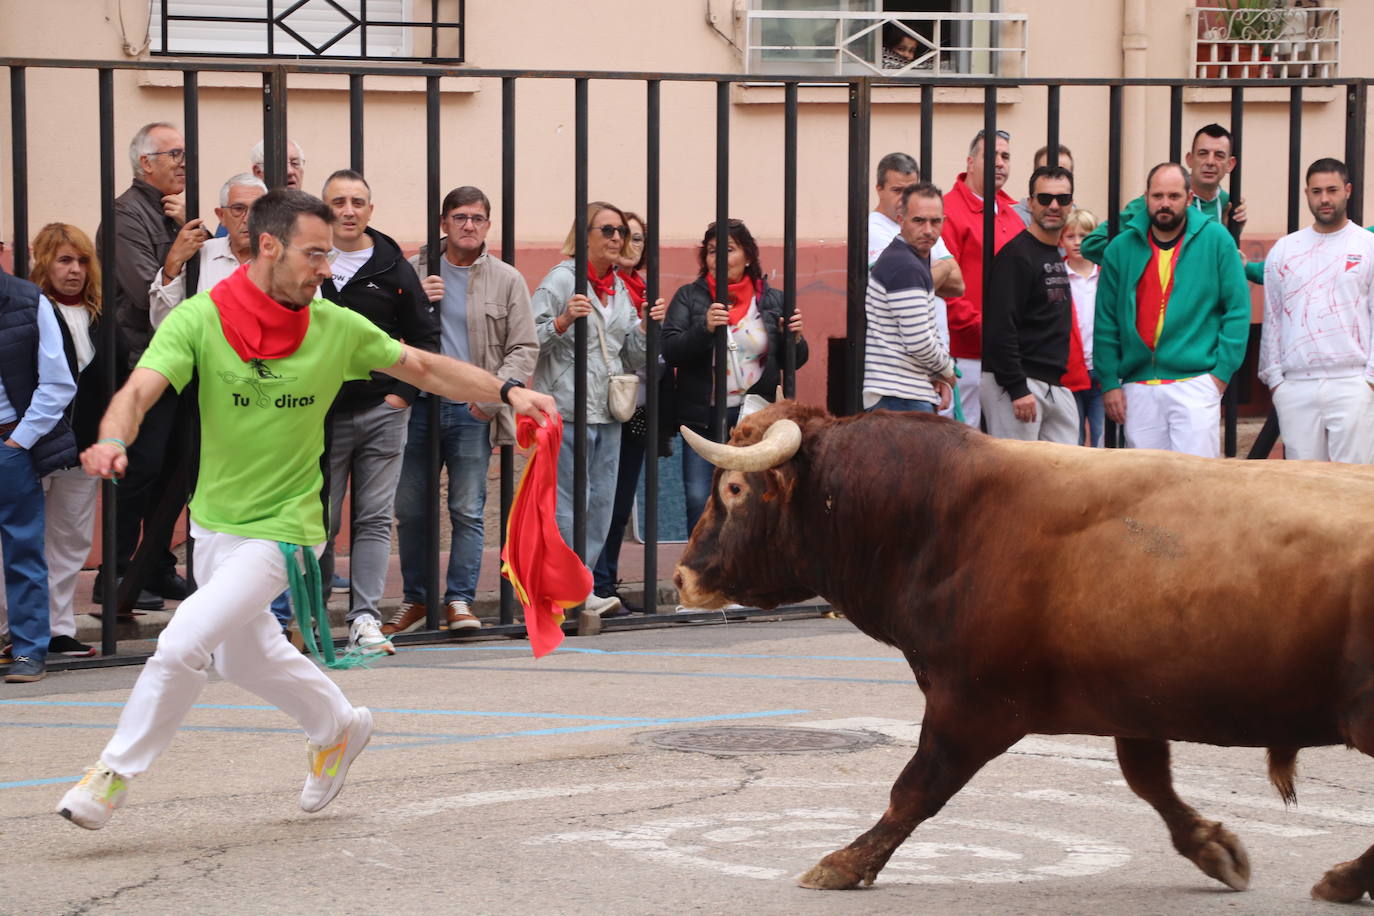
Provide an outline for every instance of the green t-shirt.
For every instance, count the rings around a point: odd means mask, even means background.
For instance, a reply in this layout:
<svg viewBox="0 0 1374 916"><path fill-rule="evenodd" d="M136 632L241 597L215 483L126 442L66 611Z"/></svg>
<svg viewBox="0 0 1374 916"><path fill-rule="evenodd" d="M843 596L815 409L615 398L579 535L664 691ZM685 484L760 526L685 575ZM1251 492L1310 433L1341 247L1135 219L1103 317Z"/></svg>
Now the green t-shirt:
<svg viewBox="0 0 1374 916"><path fill-rule="evenodd" d="M317 297L310 305L310 323L301 345L294 354L279 360L243 362L225 338L217 309L207 292L180 303L161 324L137 366L161 373L178 392L198 373L201 443L199 479L190 506L191 517L201 526L218 532L305 545L321 544L325 539L321 462L325 416L344 380L369 378L369 371L397 363L402 345L359 314Z"/></svg>

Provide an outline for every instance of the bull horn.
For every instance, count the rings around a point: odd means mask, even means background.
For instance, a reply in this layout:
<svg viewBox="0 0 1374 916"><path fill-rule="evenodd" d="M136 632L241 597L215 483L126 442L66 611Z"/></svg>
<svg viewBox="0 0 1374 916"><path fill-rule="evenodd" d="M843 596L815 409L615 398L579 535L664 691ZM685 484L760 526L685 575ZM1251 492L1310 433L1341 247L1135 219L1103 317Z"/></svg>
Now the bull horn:
<svg viewBox="0 0 1374 916"><path fill-rule="evenodd" d="M776 467L793 457L799 449L802 436L800 428L796 422L790 419L778 419L769 426L760 442L746 446L734 446L709 440L684 426L680 428L684 440L703 458L713 465L725 470L758 471Z"/></svg>

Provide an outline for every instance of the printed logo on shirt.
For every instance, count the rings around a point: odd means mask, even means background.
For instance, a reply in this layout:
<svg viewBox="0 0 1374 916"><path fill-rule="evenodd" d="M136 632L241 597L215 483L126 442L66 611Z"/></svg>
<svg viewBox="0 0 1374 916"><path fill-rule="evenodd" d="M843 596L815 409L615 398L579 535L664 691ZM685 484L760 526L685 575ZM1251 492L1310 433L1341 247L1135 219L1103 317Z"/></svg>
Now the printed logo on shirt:
<svg viewBox="0 0 1374 916"><path fill-rule="evenodd" d="M1358 253L1348 253L1346 256L1345 270L1348 271L1358 266L1362 260L1362 254Z"/></svg>
<svg viewBox="0 0 1374 916"><path fill-rule="evenodd" d="M277 387L297 381L297 377L283 377L276 373L261 359L251 359L248 364L252 375L241 376L229 371L220 371L219 376L221 381L229 385L246 385L253 393L252 397L235 391L231 392L232 404L237 407L246 407L253 403L262 408L274 407L285 408L309 406L315 402L314 395L300 396L284 393L273 396Z"/></svg>

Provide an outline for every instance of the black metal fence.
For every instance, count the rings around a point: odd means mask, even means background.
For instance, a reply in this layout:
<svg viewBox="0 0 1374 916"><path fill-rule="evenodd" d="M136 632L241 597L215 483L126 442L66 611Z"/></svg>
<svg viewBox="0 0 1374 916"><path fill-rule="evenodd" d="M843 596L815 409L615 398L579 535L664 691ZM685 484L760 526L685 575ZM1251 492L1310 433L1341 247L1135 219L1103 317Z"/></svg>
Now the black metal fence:
<svg viewBox="0 0 1374 916"><path fill-rule="evenodd" d="M516 255L516 114L518 85L529 80L570 81L574 87L574 223L577 227L575 277L585 293L589 86L593 79L642 83L645 93L647 299L652 303L660 294L662 83L702 82L716 86L716 289L727 287L731 85L760 81L745 75L447 69L438 67L382 68L353 64L150 61L118 62L0 58L10 74L14 251L16 274L27 275L29 225L28 108L27 71L38 68L90 71L98 89L102 239L105 302L115 300L114 199L121 189L115 182L114 72L118 69L180 71L187 152L187 219L199 215L199 73L204 70L260 73L266 184L284 184L287 153L288 73L321 73L347 76L351 168L364 171L364 82L369 75L416 76L425 79L426 217L430 257L437 257L441 150L440 79L448 75L501 81L502 258L513 265ZM847 335L844 352L844 409L858 412L862 380L873 88L893 81L870 77L769 77L767 82L783 86L783 285L786 317L795 309L797 285L798 100L802 85L845 86L848 93L848 161L843 180L847 201ZM999 89L1044 86L1048 146L1059 147L1063 86L1101 87L1107 91L1106 143L1108 164L1107 210L1113 234L1122 205L1122 100L1127 86L1158 87L1169 92L1169 158L1178 161L1183 151L1184 88L1200 81L1152 79L1000 79L978 80L903 81L922 90L912 115L919 119L919 158L925 179L931 179L935 134L935 90L945 86L982 88L984 132L997 134ZM1305 88L1339 86L1346 95L1345 159L1358 188L1364 173L1368 80L1209 80L1205 85L1230 89L1230 125L1237 157L1245 136L1246 89L1286 87L1289 93L1288 168L1288 228L1300 225L1302 104ZM587 331L584 318L575 322L576 375L574 431L575 549L586 557L587 419ZM426 629L395 637L399 643L436 637L443 591L440 579L439 436L431 434ZM658 567L658 470L655 449L648 448L645 463L645 603L652 611L662 571ZM117 656L116 610L130 605L139 585L132 568L121 589L105 588L102 621L102 658L84 664L135 662L140 656ZM500 448L502 541L514 488L514 449ZM103 555L109 563L116 554L113 487L106 481L103 491ZM480 631L519 635L512 587L503 580L499 627ZM1227 399L1225 454L1236 455L1235 385ZM725 388L726 328L716 331L716 390ZM647 429L658 430L660 406L657 385L646 385ZM795 393L795 353L787 334L783 394ZM658 365L661 327L650 318L647 335L648 366ZM725 398L716 399L712 427L718 439L726 434ZM1272 419L1251 457L1266 455L1276 433ZM1232 198L1240 198L1244 159L1229 176ZM994 187L994 157L985 157L984 187ZM993 238L993 209L985 208L984 238ZM430 398L430 429L438 430L438 400ZM1361 220L1360 196L1351 199L1350 218ZM983 264L985 289L993 265L988 257ZM103 324L106 335L118 333L114 321ZM112 365L106 383L112 393L115 382ZM169 527L181 506L165 522Z"/></svg>

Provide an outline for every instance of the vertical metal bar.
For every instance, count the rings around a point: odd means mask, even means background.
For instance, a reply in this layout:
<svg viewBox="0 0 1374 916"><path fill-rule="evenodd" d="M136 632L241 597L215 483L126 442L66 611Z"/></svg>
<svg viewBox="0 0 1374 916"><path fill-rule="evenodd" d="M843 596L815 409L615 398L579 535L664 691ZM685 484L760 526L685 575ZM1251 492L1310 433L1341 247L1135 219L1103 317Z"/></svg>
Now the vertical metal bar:
<svg viewBox="0 0 1374 916"><path fill-rule="evenodd" d="M274 0L266 0L267 54L270 57L275 55L275 28L276 24L275 19ZM273 187L272 182L266 182L269 187Z"/></svg>
<svg viewBox="0 0 1374 916"><path fill-rule="evenodd" d="M716 204L715 301L729 305L728 279L729 167L729 83L722 81L716 84L716 163L715 172ZM714 365L713 408L711 418L711 430L713 439L723 442L727 439L728 357L728 324L718 326L714 333Z"/></svg>
<svg viewBox="0 0 1374 916"><path fill-rule="evenodd" d="M1170 86L1170 123L1169 162L1183 163L1182 136L1183 102L1183 85Z"/></svg>
<svg viewBox="0 0 1374 916"><path fill-rule="evenodd" d="M847 193L847 298L845 387L844 410L847 415L860 412L865 350L866 316L864 304L868 273L867 254L868 185L870 149L871 85L866 78L850 83L848 184Z"/></svg>
<svg viewBox="0 0 1374 916"><path fill-rule="evenodd" d="M796 308L797 222L797 191L798 85L794 80L785 85L784 162L784 234L783 267L784 323L789 322ZM783 396L788 399L795 399L796 377L796 344L794 335L789 331L784 331Z"/></svg>
<svg viewBox="0 0 1374 916"><path fill-rule="evenodd" d="M100 68L98 76L99 140L98 146L101 189L100 258L102 266L102 300L105 305L100 329L106 354L117 353L119 332L114 312L117 290L116 272L114 268L117 228L115 167L113 70ZM101 626L101 655L109 656L117 653L116 625L118 598L116 582L117 533L116 526L117 499L114 480L106 480L101 483L102 518L101 523L103 588ZM118 388L117 369L114 359L105 359L104 364L104 383L108 401Z"/></svg>
<svg viewBox="0 0 1374 916"><path fill-rule="evenodd" d="M431 41L430 56L432 60L438 57L438 50L437 46L438 40L438 19L439 13L438 8L439 4L439 0L431 0Z"/></svg>
<svg viewBox="0 0 1374 916"><path fill-rule="evenodd" d="M28 194L26 69L22 67L10 67L10 84L12 147L13 172L12 176L14 252L14 267L16 276L27 278L29 270L28 205Z"/></svg>
<svg viewBox="0 0 1374 916"><path fill-rule="evenodd" d="M643 568L644 584L643 606L646 613L655 613L658 602L658 451L661 404L658 380L661 345L661 325L650 317L647 324L646 345L646 436L644 477L645 499ZM646 85L646 224L645 231L646 300L651 306L660 297L660 261L659 242L661 159L661 85L659 80L647 80Z"/></svg>
<svg viewBox="0 0 1374 916"><path fill-rule="evenodd" d="M982 153L983 157L983 193L984 201L982 225L983 233L982 258L982 289L984 293L991 288L991 278L996 249L995 220L995 208L987 203L996 200L995 172L996 140L996 99L997 87L988 85L984 90L983 112L984 116Z"/></svg>
<svg viewBox="0 0 1374 916"><path fill-rule="evenodd" d="M361 173L364 172L364 103L363 84L364 76L360 74L351 74L349 78L350 122L350 168ZM430 214L430 222L434 221L434 214ZM364 57L366 52L364 47L363 51Z"/></svg>
<svg viewBox="0 0 1374 916"><path fill-rule="evenodd" d="M1046 164L1052 166L1058 166L1059 162L1061 95L1061 87L1057 85L1048 85L1047 90L1047 106L1046 113L1047 121L1046 138L1047 153Z"/></svg>
<svg viewBox="0 0 1374 916"><path fill-rule="evenodd" d="M161 5L161 20L160 24L161 44L161 49L164 54L168 54L172 53L169 47L169 14L167 1L165 0Z"/></svg>
<svg viewBox="0 0 1374 916"><path fill-rule="evenodd" d="M286 74L284 68L277 66L263 73L264 163L264 182L272 189L285 187L286 178L287 111L286 88Z"/></svg>
<svg viewBox="0 0 1374 916"><path fill-rule="evenodd" d="M1114 237L1119 231L1122 190L1121 173L1122 147L1121 138L1123 87L1120 83L1109 86L1108 161L1108 180L1107 209L1109 225L1109 236ZM1104 419L1104 446L1111 448L1124 447L1124 428L1109 419Z"/></svg>
<svg viewBox="0 0 1374 916"><path fill-rule="evenodd" d="M920 118L920 150L919 163L922 181L933 181L933 126L934 104L934 85L926 81L921 87Z"/></svg>
<svg viewBox="0 0 1374 916"><path fill-rule="evenodd" d="M1236 162L1229 179L1229 189L1232 201L1238 204L1242 197L1242 173L1244 161L1242 153L1244 105L1244 88L1235 85L1232 89L1231 108L1231 150ZM1236 457L1238 448L1238 408L1237 379L1234 375L1228 384L1222 400L1224 426L1223 439L1223 457ZM1243 224L1230 224L1228 218L1228 227L1238 245Z"/></svg>
<svg viewBox="0 0 1374 916"><path fill-rule="evenodd" d="M459 0L458 14L459 20L459 62L466 62L465 48L466 44L466 27L465 0Z"/></svg>
<svg viewBox="0 0 1374 916"><path fill-rule="evenodd" d="M1366 153L1367 95L1368 85L1364 80L1346 86L1347 109L1346 117L1345 162L1357 192L1351 198L1348 208L1348 218L1363 225L1363 202L1366 191L1365 159Z"/></svg>
<svg viewBox="0 0 1374 916"><path fill-rule="evenodd" d="M359 0L359 13L358 17L361 21L360 28L360 56L365 59L367 58L367 39L368 27L367 0ZM350 167L357 171L362 171L361 165L353 165ZM351 75L350 80L350 90L352 87L352 82L353 78Z"/></svg>
<svg viewBox="0 0 1374 916"><path fill-rule="evenodd" d="M587 555L588 423L588 342L587 319L583 317L574 321L574 403L575 407L573 513L574 550L585 563ZM588 221L586 217L588 204L588 78L579 77L574 80L575 98L575 213L574 294L589 294L587 278Z"/></svg>
<svg viewBox="0 0 1374 916"><path fill-rule="evenodd" d="M1301 220L1302 176L1301 150L1302 112L1302 85L1292 85L1290 89L1289 112L1289 125L1287 227L1289 233L1297 231Z"/></svg>
<svg viewBox="0 0 1374 916"><path fill-rule="evenodd" d="M516 120L516 79L505 76L502 80L502 191L501 195L502 217L502 260L514 267L516 259ZM515 489L514 466L514 447L503 443L500 447L500 543L504 548L508 535L508 522ZM500 624L509 626L514 624L516 599L514 589L510 581L500 576Z"/></svg>
<svg viewBox="0 0 1374 916"><path fill-rule="evenodd" d="M444 587L439 548L440 534L440 483L441 397L431 394L426 400L428 433L426 457L428 496L425 507L426 539L426 628L435 631L442 620L448 619L446 611L441 618ZM438 215L440 207L440 148L441 138L439 76L426 76L426 132L427 166L426 184L427 198L426 211L428 270L429 275L442 275Z"/></svg>
<svg viewBox="0 0 1374 916"><path fill-rule="evenodd" d="M185 189L185 214L187 221L201 216L200 193L198 90L198 71L188 70L183 72L183 118L184 126L186 182ZM188 298L199 290L200 257L192 257L183 265L184 287ZM193 539L187 539L188 554L193 550ZM188 555L188 579L191 577L191 561ZM188 443L188 455L193 453L193 443Z"/></svg>

